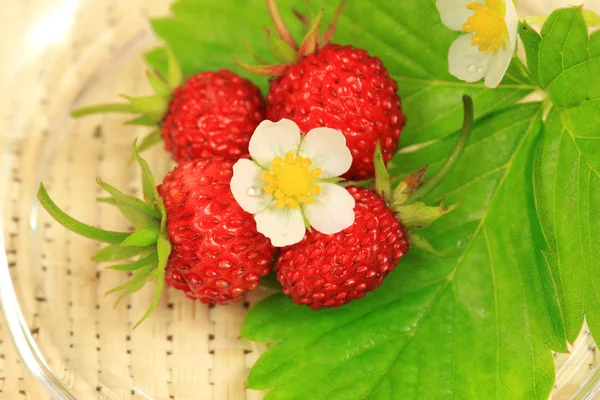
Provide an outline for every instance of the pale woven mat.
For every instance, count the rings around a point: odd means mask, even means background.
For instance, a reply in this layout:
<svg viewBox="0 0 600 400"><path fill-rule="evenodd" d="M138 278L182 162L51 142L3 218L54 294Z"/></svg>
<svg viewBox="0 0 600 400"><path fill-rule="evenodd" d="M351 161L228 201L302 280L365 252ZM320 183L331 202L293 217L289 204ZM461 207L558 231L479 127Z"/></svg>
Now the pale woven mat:
<svg viewBox="0 0 600 400"><path fill-rule="evenodd" d="M115 100L116 93L147 94L142 57L135 56L152 46L148 26L148 17L168 14L167 0L90 1L74 0L0 1L0 149L2 169L8 167L0 177L1 215L9 217L3 224L11 272L26 320L49 365L66 386L83 399L148 399L148 394L157 399L261 399L263 394L245 389L245 381L249 368L267 346L238 339L238 332L248 307L267 293L261 291L251 294L245 303L211 308L189 300L175 290L167 290L155 315L132 333L131 326L144 312L152 297L152 287L142 291L113 310L112 299L103 297L105 291L124 282L125 277L120 273L95 269L89 258L97 248L96 243L66 232L42 211L36 230L32 231L30 217L38 181L42 178L53 198L71 214L89 223L116 230L127 228L119 214L108 206L92 206L99 193L94 179L98 177L133 194L137 194L139 174L136 168L126 165L133 138L145 130L122 126L124 119L118 116L97 116L77 121L68 118L66 112L70 106ZM22 366L2 319L0 319L0 399L49 399L48 395ZM598 360L593 340L584 332L575 344L571 354L556 357L559 368L556 398L566 398L576 390ZM158 179L172 167L160 148L145 154Z"/></svg>

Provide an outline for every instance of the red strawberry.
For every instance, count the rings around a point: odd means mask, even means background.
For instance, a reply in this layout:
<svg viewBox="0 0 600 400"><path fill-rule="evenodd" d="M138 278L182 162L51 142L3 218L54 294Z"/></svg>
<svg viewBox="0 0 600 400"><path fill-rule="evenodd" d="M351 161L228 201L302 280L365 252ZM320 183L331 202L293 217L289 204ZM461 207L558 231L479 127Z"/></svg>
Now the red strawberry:
<svg viewBox="0 0 600 400"><path fill-rule="evenodd" d="M217 157L184 162L168 174L158 189L145 161L138 156L134 149L135 155L142 169L144 201L125 195L113 187L101 181L97 182L112 196L104 201L116 205L138 230L132 233L107 231L86 225L75 220L60 210L50 198L42 184L38 193L38 199L51 216L66 227L79 234L109 244L95 255L94 259L99 262L126 260L139 255L139 260L107 268L124 271L134 271L133 277L125 284L109 292L123 291L119 301L127 294L137 291L149 280L157 278L157 285L155 301L142 320L148 316L157 305L164 283L184 291L188 297L199 300L204 303L217 303L224 304L240 300L246 292L257 289L260 278L270 273L275 249L271 245L269 240L257 231L253 216L243 211L233 197L229 185L233 172L233 162Z"/></svg>
<svg viewBox="0 0 600 400"><path fill-rule="evenodd" d="M401 131L405 124L405 117L402 112L396 84L379 58L371 56L364 50L351 46L342 46L329 43L334 32L336 23L344 4L343 0L329 28L319 43L319 35L322 12L318 14L299 47L293 39L281 20L274 0L267 0L268 7L278 32L279 38L267 31L267 38L271 48L283 64L267 66L252 66L239 62L244 67L254 73L277 77L270 82L266 117L274 122L284 118L295 121L304 133L319 126L340 130L344 134L353 157L352 168L343 176L348 179L366 179L374 176L373 155L378 140L381 146L384 162L388 162L397 150ZM301 16L302 21L308 22L305 17Z"/></svg>
<svg viewBox="0 0 600 400"><path fill-rule="evenodd" d="M283 292L290 296L296 303L309 305L313 309L340 306L354 299L360 299L368 292L378 287L389 272L393 271L400 258L408 251L409 245L406 230L381 198L368 189L353 187L347 188L356 201L354 225L334 235L326 235L316 231L308 233L302 241L285 249L280 256L276 264L277 277L283 288Z"/></svg>
<svg viewBox="0 0 600 400"><path fill-rule="evenodd" d="M129 121L130 124L154 126L154 130L144 138L139 147L140 151L164 139L165 149L171 153L176 162L181 162L202 157L221 156L227 159L236 160L248 154L248 144L254 130L265 117L265 103L259 89L251 82L227 70L212 71L195 74L184 82L178 66L172 54L169 52L169 73L167 78L154 71L147 71L149 81L156 95L136 98L128 98L131 104L108 104L76 110L71 114L76 117L103 112L121 112L138 114L138 118Z"/></svg>
<svg viewBox="0 0 600 400"><path fill-rule="evenodd" d="M265 104L259 89L249 81L227 70L220 70L216 72L207 72L194 75L174 91L167 114L162 121L162 132L165 142L165 148L172 154L174 159L179 162L186 160L217 155L233 160L247 156L249 140L258 124L265 119Z"/></svg>
<svg viewBox="0 0 600 400"><path fill-rule="evenodd" d="M274 250L268 239L256 231L256 225L252 215L245 212L233 198L229 185L232 175L233 162L217 158L184 162L166 176L158 191L164 202L167 215L167 229L173 250L166 268L166 283L186 292L189 297L198 299L204 303L226 303L240 300L245 293L258 287L260 277L269 273L272 266Z"/></svg>
<svg viewBox="0 0 600 400"><path fill-rule="evenodd" d="M375 150L376 142L380 141L385 163L389 161L397 149L401 130L406 122L400 106L400 99L396 92L398 88L396 82L390 78L386 69L378 58L369 56L366 51L355 47L330 44L309 55L287 69L283 75L271 81L268 97L267 118L274 121L286 118L295 121L304 133L316 127L329 127L343 132L353 157L352 168L343 176L349 179L364 179L372 177L374 173L372 156Z"/></svg>
<svg viewBox="0 0 600 400"><path fill-rule="evenodd" d="M297 303L307 305L314 309L340 306L363 296L378 287L409 249L409 243L428 251L433 251L426 241L409 231L427 226L456 207L431 207L417 201L433 189L453 168L465 147L471 130L473 112L471 100L465 96L465 120L462 133L453 153L435 175L421 185L426 167L409 176L392 191L389 175L385 167L380 147L376 146L374 166L376 172L375 192L365 188L351 187L347 188L356 201L354 224L346 229L333 235L325 235L316 231L307 234L302 241L283 250L276 264L277 277L282 286L282 290Z"/></svg>

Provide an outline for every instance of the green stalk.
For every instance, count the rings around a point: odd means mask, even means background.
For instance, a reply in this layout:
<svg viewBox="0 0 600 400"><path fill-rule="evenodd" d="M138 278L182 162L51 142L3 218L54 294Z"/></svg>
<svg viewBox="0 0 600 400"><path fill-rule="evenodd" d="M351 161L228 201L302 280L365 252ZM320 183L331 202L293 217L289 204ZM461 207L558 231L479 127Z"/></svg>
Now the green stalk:
<svg viewBox="0 0 600 400"><path fill-rule="evenodd" d="M440 184L456 165L463 153L470 137L472 131L473 121L473 106L472 99L467 95L463 95L464 114L463 125L458 141L452 153L441 168L428 180L422 184L406 202L405 204L409 204L414 203L428 194Z"/></svg>
<svg viewBox="0 0 600 400"><path fill-rule="evenodd" d="M119 244L128 237L131 233L108 231L87 225L76 220L67 214L55 204L48 194L43 184L40 184L37 196L40 203L49 214L58 222L65 227L73 232L85 237L102 242L113 244Z"/></svg>
<svg viewBox="0 0 600 400"><path fill-rule="evenodd" d="M75 110L71 114L72 117L76 118L88 115L103 113L108 113L112 112L117 113L138 113L137 109L130 104L122 103L113 103L111 104L105 104L93 106L88 107Z"/></svg>

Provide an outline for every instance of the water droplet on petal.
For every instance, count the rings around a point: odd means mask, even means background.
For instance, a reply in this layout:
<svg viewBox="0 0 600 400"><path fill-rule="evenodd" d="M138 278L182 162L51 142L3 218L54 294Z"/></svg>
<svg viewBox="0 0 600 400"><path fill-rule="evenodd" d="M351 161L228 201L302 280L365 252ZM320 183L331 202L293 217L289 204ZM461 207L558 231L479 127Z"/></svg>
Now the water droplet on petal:
<svg viewBox="0 0 600 400"><path fill-rule="evenodd" d="M483 68L482 67L478 67L477 70L478 73L482 73L483 72Z"/></svg>
<svg viewBox="0 0 600 400"><path fill-rule="evenodd" d="M252 197L258 197L262 195L263 191L261 188L252 186L247 189L247 194Z"/></svg>
<svg viewBox="0 0 600 400"><path fill-rule="evenodd" d="M473 73L476 71L476 66L472 64L467 66L467 72L472 74Z"/></svg>

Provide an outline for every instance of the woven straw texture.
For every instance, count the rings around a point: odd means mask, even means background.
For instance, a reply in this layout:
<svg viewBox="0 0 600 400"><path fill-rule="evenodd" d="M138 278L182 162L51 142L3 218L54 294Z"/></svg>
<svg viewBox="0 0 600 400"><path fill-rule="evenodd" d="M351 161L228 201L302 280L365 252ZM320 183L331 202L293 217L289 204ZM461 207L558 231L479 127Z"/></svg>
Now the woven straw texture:
<svg viewBox="0 0 600 400"><path fill-rule="evenodd" d="M156 44L149 31L148 18L168 14L169 0L90 1L76 0L0 0L0 55L0 167L0 212L10 271L26 321L47 362L59 379L81 399L184 399L250 400L263 398L263 393L246 390L245 381L248 369L267 346L238 339L238 333L248 307L269 293L260 290L248 296L245 302L223 307L209 307L190 301L177 291L166 289L157 312L135 331L130 328L144 312L152 297L152 287L143 290L114 309L112 299L104 296L105 291L125 282L126 276L94 266L88 259L97 249L97 244L66 231L43 212L35 213L35 190L42 179L56 202L77 218L107 229L119 230L129 228L111 206L92 206L100 193L94 179L98 177L131 194L139 195L139 170L126 164L133 138L145 133L145 129L123 127L123 116L96 116L76 121L67 117L71 107L113 101L117 92L138 95L148 94L141 53ZM13 345L4 320L0 318L0 399L50 399L49 395L24 368ZM557 355L558 374L554 399L568 399L600 360L592 339L585 329L569 355ZM160 148L144 153L159 181L172 166ZM532 2L526 0L522 14L539 13ZM558 6L558 2L538 0L546 9Z"/></svg>

